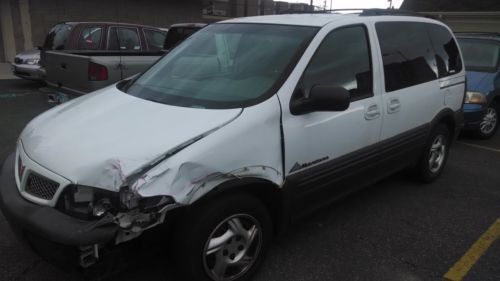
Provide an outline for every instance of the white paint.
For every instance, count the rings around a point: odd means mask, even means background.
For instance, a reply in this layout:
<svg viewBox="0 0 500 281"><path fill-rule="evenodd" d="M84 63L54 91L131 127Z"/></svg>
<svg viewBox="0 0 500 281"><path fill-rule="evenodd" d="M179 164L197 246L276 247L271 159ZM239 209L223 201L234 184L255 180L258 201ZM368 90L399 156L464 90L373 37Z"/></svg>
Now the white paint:
<svg viewBox="0 0 500 281"><path fill-rule="evenodd" d="M239 114L242 109L218 110L209 110L181 107L175 107L152 102L134 97L121 92L113 85L100 91L82 97L56 107L37 117L26 127L21 136L27 155L49 170L65 177L74 183L113 190L117 190L124 182L126 177L171 149L188 140L206 132L230 120Z"/></svg>
<svg viewBox="0 0 500 281"><path fill-rule="evenodd" d="M313 5L323 8L326 4L326 9L335 9L356 8L389 8L389 0L313 0ZM393 0L392 4L394 8L399 8L404 0ZM286 2L295 3L303 3L310 4L310 0L289 0Z"/></svg>
<svg viewBox="0 0 500 281"><path fill-rule="evenodd" d="M225 22L251 22L318 26L322 27L276 95L258 104L242 109L215 110L172 106L143 100L120 92L114 85L57 107L39 116L28 125L22 133L21 138L26 156L45 170L73 183L116 191L123 185L128 185L135 192L144 197L163 195L172 196L179 204L190 204L228 180L250 177L266 180L279 188L283 186L285 177L295 163L308 163L326 156L331 160L431 121L439 109L445 107L444 96L439 93L439 81L435 81L391 93L385 93L381 57L373 25L373 21L390 20L422 21L438 23L429 19L387 16L371 17L360 17L352 15L284 15L230 20ZM374 97L356 101L344 112L317 112L294 117L289 110L291 96L306 66L327 33L335 28L353 24L365 24L368 28L371 46L374 80ZM392 98L399 98L401 107L397 114L387 114L385 103ZM372 105L380 106L381 117L366 121L365 111ZM280 117L282 117L285 147L285 168L282 161Z"/></svg>

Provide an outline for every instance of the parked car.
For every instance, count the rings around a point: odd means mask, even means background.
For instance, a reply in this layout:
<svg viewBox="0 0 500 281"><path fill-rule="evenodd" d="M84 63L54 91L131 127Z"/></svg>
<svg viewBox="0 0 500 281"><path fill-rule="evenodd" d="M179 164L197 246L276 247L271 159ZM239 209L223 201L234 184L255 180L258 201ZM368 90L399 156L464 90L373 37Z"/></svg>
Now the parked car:
<svg viewBox="0 0 500 281"><path fill-rule="evenodd" d="M411 168L422 182L436 181L444 169L452 142L463 125L462 107L465 93L465 71L462 67L460 52L450 29L440 22L422 17L398 16L397 11L366 10L357 15L280 15L232 19L208 26L175 48L140 76L68 102L44 113L29 123L20 136L16 152L6 159L0 182L0 205L9 223L47 240L79 248L81 266L89 266L103 255L102 248L134 239L158 225L170 222L175 267L186 280L246 280L260 265L273 235L289 223L333 201L402 169Z"/></svg>
<svg viewBox="0 0 500 281"><path fill-rule="evenodd" d="M99 89L145 70L163 54L161 50L165 39L165 32L157 28L148 26L120 23L92 22L69 22L56 25L47 36L42 53L42 64L46 71L46 83L60 92L75 95L81 95Z"/></svg>
<svg viewBox="0 0 500 281"><path fill-rule="evenodd" d="M467 77L467 93L464 106L465 130L474 131L479 138L484 139L490 138L494 136L499 126L498 116L500 113L500 34L496 33L470 33L457 35L458 41L463 54Z"/></svg>
<svg viewBox="0 0 500 281"><path fill-rule="evenodd" d="M170 26L169 31L166 36L163 47L163 49L167 51L170 50L176 46L196 32L208 25L204 23L181 23L175 24Z"/></svg>
<svg viewBox="0 0 500 281"><path fill-rule="evenodd" d="M43 81L44 75L44 71L40 64L40 50L36 49L28 50L20 53L15 56L14 60L15 61L11 63L13 74L21 78L29 80L38 81Z"/></svg>

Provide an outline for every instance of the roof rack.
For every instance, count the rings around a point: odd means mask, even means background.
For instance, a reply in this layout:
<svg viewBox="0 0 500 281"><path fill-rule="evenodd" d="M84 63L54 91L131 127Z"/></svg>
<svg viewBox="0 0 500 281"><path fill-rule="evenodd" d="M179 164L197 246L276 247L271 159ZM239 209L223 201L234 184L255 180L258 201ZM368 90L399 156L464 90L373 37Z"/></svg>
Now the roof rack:
<svg viewBox="0 0 500 281"><path fill-rule="evenodd" d="M333 14L343 12L347 12L352 11L352 14L357 14L360 16L384 16L388 15L399 16L408 16L423 17L435 19L437 17L430 15L424 14L406 10L394 9L389 9L371 8L367 9L359 8L349 8L347 9L327 9L323 10L303 11L289 10L281 12L280 14Z"/></svg>

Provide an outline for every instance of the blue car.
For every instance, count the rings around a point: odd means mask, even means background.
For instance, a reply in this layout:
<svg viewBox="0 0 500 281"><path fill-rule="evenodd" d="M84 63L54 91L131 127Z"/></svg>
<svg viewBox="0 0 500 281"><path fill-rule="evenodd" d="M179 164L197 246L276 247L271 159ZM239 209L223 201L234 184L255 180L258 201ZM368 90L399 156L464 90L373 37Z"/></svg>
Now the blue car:
<svg viewBox="0 0 500 281"><path fill-rule="evenodd" d="M496 132L499 126L498 116L500 112L500 34L491 33L470 33L466 34L461 34L457 36L464 60L467 78L467 92L464 106L465 130L474 131L477 137L484 139L491 138Z"/></svg>

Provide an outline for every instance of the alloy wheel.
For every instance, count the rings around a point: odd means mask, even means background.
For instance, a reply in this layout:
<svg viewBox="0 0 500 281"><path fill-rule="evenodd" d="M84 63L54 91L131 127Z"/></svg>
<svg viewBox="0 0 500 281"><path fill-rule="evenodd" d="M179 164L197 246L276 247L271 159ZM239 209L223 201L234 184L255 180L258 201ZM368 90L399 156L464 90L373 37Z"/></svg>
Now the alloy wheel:
<svg viewBox="0 0 500 281"><path fill-rule="evenodd" d="M435 173L439 171L442 166L443 165L446 154L446 146L445 139L443 135L438 135L433 142L430 150L429 163L429 168L432 173Z"/></svg>
<svg viewBox="0 0 500 281"><path fill-rule="evenodd" d="M497 122L497 114L496 110L492 107L489 107L480 124L480 130L482 134L487 135L491 134L494 130L496 128Z"/></svg>
<svg viewBox="0 0 500 281"><path fill-rule="evenodd" d="M203 259L203 264L206 272L212 280L221 281L229 281L237 279L246 273L254 264L260 253L263 243L260 224L254 217L244 214L238 214L227 218L215 228L206 242Z"/></svg>

